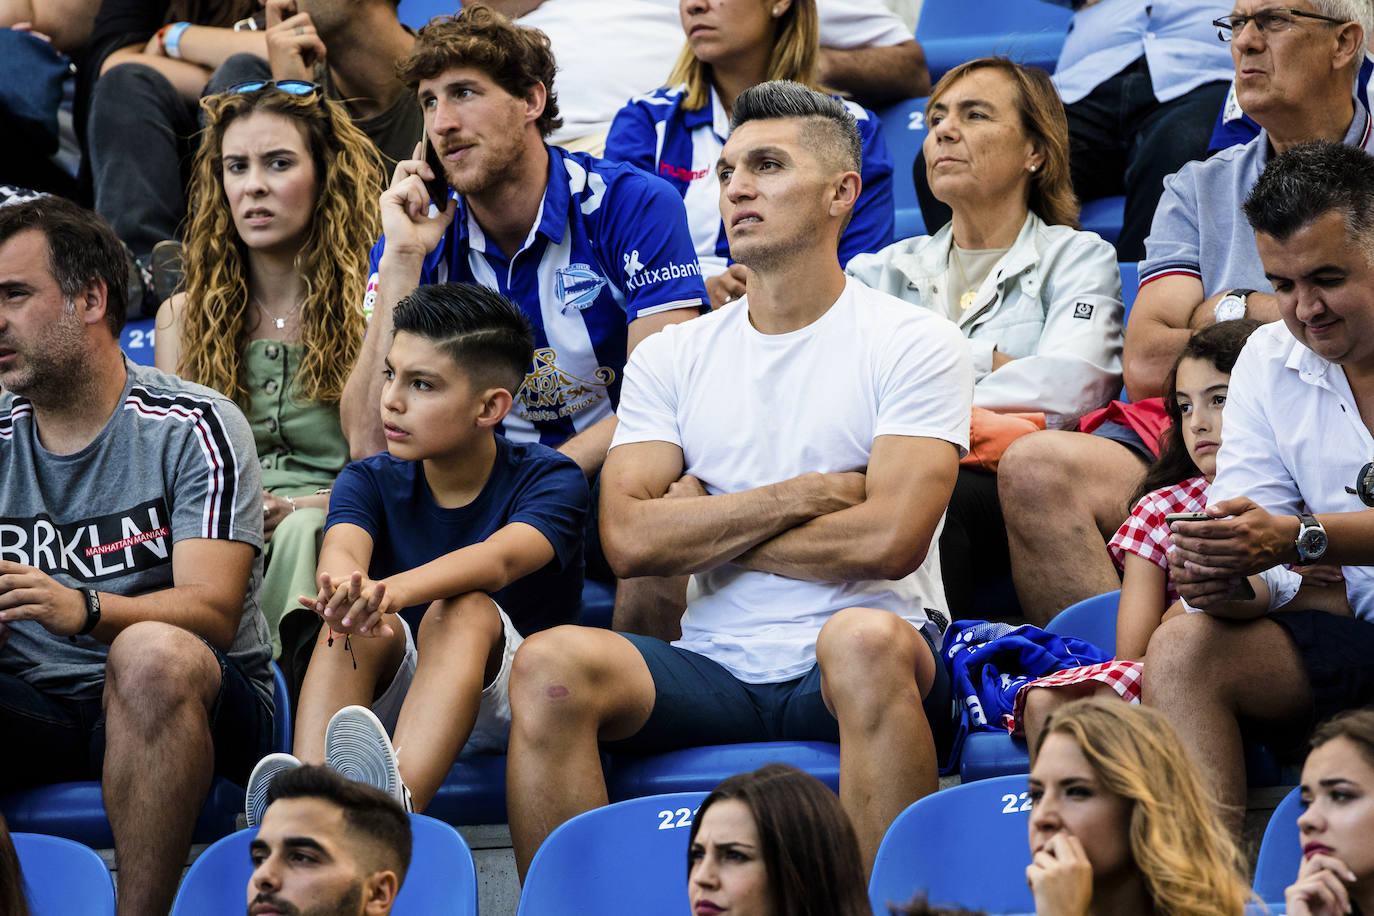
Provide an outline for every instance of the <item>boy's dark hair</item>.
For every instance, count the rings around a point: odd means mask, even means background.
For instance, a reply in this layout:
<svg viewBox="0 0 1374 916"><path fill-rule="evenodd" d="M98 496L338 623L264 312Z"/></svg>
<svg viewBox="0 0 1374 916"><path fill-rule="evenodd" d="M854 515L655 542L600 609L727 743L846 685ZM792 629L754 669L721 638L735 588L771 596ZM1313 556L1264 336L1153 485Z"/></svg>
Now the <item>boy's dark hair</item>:
<svg viewBox="0 0 1374 916"><path fill-rule="evenodd" d="M513 395L519 390L533 357L534 340L529 321L520 309L508 299L490 288L470 283L441 283L421 286L399 302L394 311L394 331L412 333L430 340L447 354L480 387L503 387Z"/></svg>
<svg viewBox="0 0 1374 916"><path fill-rule="evenodd" d="M27 202L0 208L0 245L26 230L36 229L44 234L48 248L48 268L64 298L74 300L93 279L102 281L106 289L106 321L117 339L126 321L129 272L127 251L106 220L96 213L58 196L44 196Z"/></svg>
<svg viewBox="0 0 1374 916"><path fill-rule="evenodd" d="M1167 376L1164 389L1164 406L1171 423L1161 435L1159 456L1150 466L1144 479L1131 499L1132 505L1148 493L1199 475L1200 471L1188 452L1181 433L1182 415L1177 400L1177 374L1179 363L1188 358L1207 360L1220 372L1229 374L1250 335L1262 325L1256 320L1243 318L1221 322L1201 330L1191 336Z"/></svg>
<svg viewBox="0 0 1374 916"><path fill-rule="evenodd" d="M1341 143L1319 141L1299 145L1284 152L1269 163L1246 199L1243 208L1254 230L1282 241L1329 212L1336 211L1342 213L1348 233L1365 249L1368 258L1374 250L1374 159L1361 149Z"/></svg>
<svg viewBox="0 0 1374 916"><path fill-rule="evenodd" d="M420 29L411 53L397 65L398 79L414 91L421 80L436 78L448 70L459 67L476 67L511 95L523 98L536 83L542 83L546 91L545 108L535 123L544 138L562 126L554 85L556 65L549 38L540 30L520 26L484 5L465 6L455 15L436 17Z"/></svg>
<svg viewBox="0 0 1374 916"><path fill-rule="evenodd" d="M748 121L799 118L805 121L802 131L802 139L827 165L840 171L860 171L862 159L862 142L855 118L839 100L793 81L773 80L752 86L739 95L732 110L730 126L732 131Z"/></svg>
<svg viewBox="0 0 1374 916"><path fill-rule="evenodd" d="M274 778L268 790L268 808L276 801L288 799L321 799L342 809L345 822L351 831L380 851L382 859L377 866L397 871L398 883L403 883L410 863L412 851L412 835L409 817L399 803L388 794L370 785L349 780L328 766L307 765L283 771Z"/></svg>

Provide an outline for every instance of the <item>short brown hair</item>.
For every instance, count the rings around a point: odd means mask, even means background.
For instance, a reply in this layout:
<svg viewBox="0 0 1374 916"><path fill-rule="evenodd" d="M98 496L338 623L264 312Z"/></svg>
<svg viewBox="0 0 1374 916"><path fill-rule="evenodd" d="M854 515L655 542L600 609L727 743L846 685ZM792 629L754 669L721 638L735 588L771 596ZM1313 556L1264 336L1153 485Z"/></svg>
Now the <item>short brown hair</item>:
<svg viewBox="0 0 1374 916"><path fill-rule="evenodd" d="M978 69L991 69L1003 73L1016 87L1016 105L1023 131L1032 139L1044 157L1043 165L1030 176L1029 209L1047 224L1078 228L1079 205L1072 186L1069 161L1069 144L1066 113L1058 92L1047 73L1038 67L1026 67L1002 57L986 57L967 62L948 71L932 89L927 105L927 117L931 108L955 82Z"/></svg>
<svg viewBox="0 0 1374 916"><path fill-rule="evenodd" d="M556 63L548 37L540 30L516 25L504 16L483 5L467 6L454 15L436 17L420 30L412 52L396 66L398 78L414 91L421 80L432 79L453 68L474 67L482 71L510 95L523 98L535 84L542 84L546 91L544 110L535 123L544 138L562 125L554 85Z"/></svg>

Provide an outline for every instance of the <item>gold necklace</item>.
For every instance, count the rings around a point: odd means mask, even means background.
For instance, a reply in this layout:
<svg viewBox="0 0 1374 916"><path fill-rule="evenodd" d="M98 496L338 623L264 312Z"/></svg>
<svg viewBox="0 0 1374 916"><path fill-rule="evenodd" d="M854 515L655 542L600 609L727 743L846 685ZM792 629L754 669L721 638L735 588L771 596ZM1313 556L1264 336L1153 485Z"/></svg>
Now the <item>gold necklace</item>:
<svg viewBox="0 0 1374 916"><path fill-rule="evenodd" d="M961 286L967 290L960 296L958 301L961 311L967 311L974 303L977 293L977 289L968 283L962 264L962 259L958 257L958 249L956 244L951 240L950 257L959 273Z"/></svg>

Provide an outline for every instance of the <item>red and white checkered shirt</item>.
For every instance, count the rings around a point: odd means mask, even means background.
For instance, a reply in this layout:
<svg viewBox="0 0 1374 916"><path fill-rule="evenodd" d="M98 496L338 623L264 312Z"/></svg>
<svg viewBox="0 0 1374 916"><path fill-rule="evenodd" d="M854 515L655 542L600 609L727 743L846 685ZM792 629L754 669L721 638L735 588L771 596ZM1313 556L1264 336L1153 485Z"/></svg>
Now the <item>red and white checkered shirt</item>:
<svg viewBox="0 0 1374 916"><path fill-rule="evenodd" d="M1022 720L1027 692L1033 688L1053 688L1088 682L1098 682L1108 685L1124 700L1133 704L1139 704L1140 687L1143 665L1140 661L1113 660L1089 666L1083 666L1061 670L1031 681L1020 688L1014 702L1014 714L1003 718L1010 734L1019 735L1023 731Z"/></svg>
<svg viewBox="0 0 1374 916"><path fill-rule="evenodd" d="M1164 521L1166 514L1203 511L1207 504L1208 483L1204 477L1199 476L1150 492L1140 499L1129 516L1108 544L1109 551L1118 568L1124 568L1125 553L1136 554L1168 572L1167 552L1170 533ZM1170 579L1167 584L1167 608L1180 598Z"/></svg>

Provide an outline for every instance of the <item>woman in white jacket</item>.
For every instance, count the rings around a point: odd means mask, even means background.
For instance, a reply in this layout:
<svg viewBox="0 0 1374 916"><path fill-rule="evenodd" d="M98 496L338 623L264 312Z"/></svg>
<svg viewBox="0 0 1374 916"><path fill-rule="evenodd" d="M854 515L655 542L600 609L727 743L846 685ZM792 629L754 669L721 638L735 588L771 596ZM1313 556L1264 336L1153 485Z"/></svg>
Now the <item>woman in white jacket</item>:
<svg viewBox="0 0 1374 916"><path fill-rule="evenodd" d="M950 70L934 88L927 109L928 134L923 145L929 183L935 196L952 207L952 221L933 235L902 240L874 254L858 255L849 262L848 272L866 284L948 317L958 325L971 344L975 371L974 406L998 412L1043 412L1048 428L1075 428L1080 416L1107 403L1120 386L1124 312L1115 250L1096 234L1077 229L1077 203L1070 184L1067 127L1063 106L1047 74L1001 58L982 58ZM994 471L962 467L940 545L947 595L955 617L972 614L971 582L1010 569Z"/></svg>

